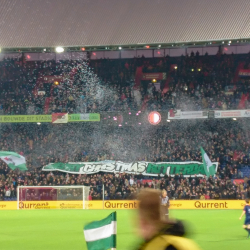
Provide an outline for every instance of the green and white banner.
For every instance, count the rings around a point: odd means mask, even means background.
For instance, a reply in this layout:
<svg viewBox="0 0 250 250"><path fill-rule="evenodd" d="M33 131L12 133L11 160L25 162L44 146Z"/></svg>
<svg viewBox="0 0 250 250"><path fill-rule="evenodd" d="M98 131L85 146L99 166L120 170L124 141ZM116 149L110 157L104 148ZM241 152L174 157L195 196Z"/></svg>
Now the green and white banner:
<svg viewBox="0 0 250 250"><path fill-rule="evenodd" d="M157 163L147 162L136 162L126 163L119 161L104 161L100 162L88 162L66 163L52 163L48 165L43 167L42 171L59 171L66 172L74 174L92 174L100 172L114 172L135 174L139 174L151 176L164 176L165 174L173 176L181 173L185 176L203 176L207 174L205 170L206 165L200 162L190 161L192 162L161 162ZM219 163L215 162L211 164L216 174Z"/></svg>

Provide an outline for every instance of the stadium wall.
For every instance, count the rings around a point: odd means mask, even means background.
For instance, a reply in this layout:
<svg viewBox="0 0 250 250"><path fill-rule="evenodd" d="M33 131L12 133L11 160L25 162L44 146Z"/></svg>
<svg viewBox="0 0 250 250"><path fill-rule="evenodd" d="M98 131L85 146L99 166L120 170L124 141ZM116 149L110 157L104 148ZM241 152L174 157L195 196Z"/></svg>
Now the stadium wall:
<svg viewBox="0 0 250 250"><path fill-rule="evenodd" d="M245 202L242 200L171 200L170 209L200 209L198 210L207 209L243 209ZM19 203L19 209L31 210L36 209L83 209L83 201L25 201ZM111 200L103 201L89 201L85 202L85 209L103 209L108 210L113 209L111 210L124 209L136 209L138 206L138 201L134 200ZM17 201L10 201L4 202L0 202L0 210L17 210Z"/></svg>

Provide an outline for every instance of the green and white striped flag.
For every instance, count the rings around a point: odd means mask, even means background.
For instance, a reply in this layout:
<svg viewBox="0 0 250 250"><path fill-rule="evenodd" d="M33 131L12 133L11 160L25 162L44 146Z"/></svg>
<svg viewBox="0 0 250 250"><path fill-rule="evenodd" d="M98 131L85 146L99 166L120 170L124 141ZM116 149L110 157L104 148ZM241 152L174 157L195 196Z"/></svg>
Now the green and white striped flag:
<svg viewBox="0 0 250 250"><path fill-rule="evenodd" d="M211 174L212 176L216 173L215 166L216 165L213 165L207 154L201 146L202 162L203 160L204 169L207 177L208 175L208 178Z"/></svg>
<svg viewBox="0 0 250 250"><path fill-rule="evenodd" d="M14 152L4 151L0 151L0 159L4 161L12 170L18 169L23 170L21 171L27 170L25 157Z"/></svg>
<svg viewBox="0 0 250 250"><path fill-rule="evenodd" d="M85 238L87 245L88 250L106 250L112 248L116 248L116 239L117 229L116 216L116 212L114 212L104 219L100 221L95 221L90 223L84 227L84 232Z"/></svg>

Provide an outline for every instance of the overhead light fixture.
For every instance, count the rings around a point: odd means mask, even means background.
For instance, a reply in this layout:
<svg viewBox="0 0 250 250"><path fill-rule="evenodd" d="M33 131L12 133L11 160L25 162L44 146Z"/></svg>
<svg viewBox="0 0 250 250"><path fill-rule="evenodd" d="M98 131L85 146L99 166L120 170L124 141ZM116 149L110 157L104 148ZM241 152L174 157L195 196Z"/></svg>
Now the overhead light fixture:
<svg viewBox="0 0 250 250"><path fill-rule="evenodd" d="M156 79L152 79L152 82L155 83L158 81Z"/></svg>
<svg viewBox="0 0 250 250"><path fill-rule="evenodd" d="M191 69L191 71L194 71L194 69Z"/></svg>
<svg viewBox="0 0 250 250"><path fill-rule="evenodd" d="M200 67L199 69L198 67L198 71L201 71Z"/></svg>
<svg viewBox="0 0 250 250"><path fill-rule="evenodd" d="M64 48L62 47L56 47L56 52L59 53L60 53L64 52Z"/></svg>
<svg viewBox="0 0 250 250"><path fill-rule="evenodd" d="M174 65L174 69L177 69L179 67L175 66Z"/></svg>

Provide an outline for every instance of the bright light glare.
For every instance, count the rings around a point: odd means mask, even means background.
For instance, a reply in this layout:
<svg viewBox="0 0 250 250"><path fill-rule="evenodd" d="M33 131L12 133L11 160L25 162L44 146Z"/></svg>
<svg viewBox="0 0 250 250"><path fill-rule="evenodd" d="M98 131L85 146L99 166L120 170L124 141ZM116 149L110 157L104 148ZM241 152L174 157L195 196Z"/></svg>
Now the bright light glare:
<svg viewBox="0 0 250 250"><path fill-rule="evenodd" d="M123 47L119 47L119 50L123 49L121 48Z"/></svg>
<svg viewBox="0 0 250 250"><path fill-rule="evenodd" d="M60 53L64 52L64 48L62 47L56 47L56 52L59 53Z"/></svg>
<svg viewBox="0 0 250 250"><path fill-rule="evenodd" d="M156 125L160 123L161 119L161 117L160 113L156 112L157 111L152 111L148 116L148 120L152 125Z"/></svg>
<svg viewBox="0 0 250 250"><path fill-rule="evenodd" d="M37 125L41 125L40 121L39 123L38 121Z"/></svg>
<svg viewBox="0 0 250 250"><path fill-rule="evenodd" d="M167 120L167 122L170 122L170 120Z"/></svg>
<svg viewBox="0 0 250 250"><path fill-rule="evenodd" d="M236 121L238 119L234 118L232 119Z"/></svg>
<svg viewBox="0 0 250 250"><path fill-rule="evenodd" d="M155 123L159 122L160 118L160 116L156 113L154 113L153 119L154 123Z"/></svg>

